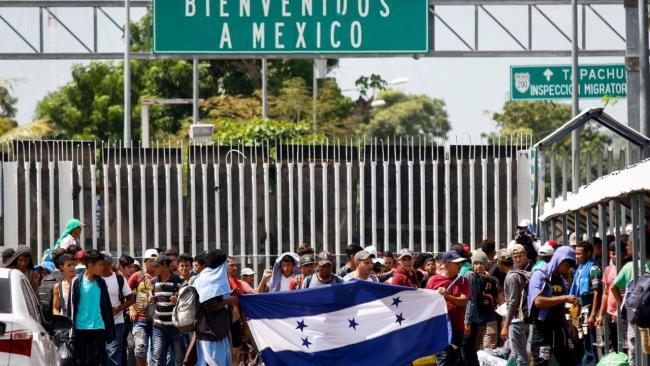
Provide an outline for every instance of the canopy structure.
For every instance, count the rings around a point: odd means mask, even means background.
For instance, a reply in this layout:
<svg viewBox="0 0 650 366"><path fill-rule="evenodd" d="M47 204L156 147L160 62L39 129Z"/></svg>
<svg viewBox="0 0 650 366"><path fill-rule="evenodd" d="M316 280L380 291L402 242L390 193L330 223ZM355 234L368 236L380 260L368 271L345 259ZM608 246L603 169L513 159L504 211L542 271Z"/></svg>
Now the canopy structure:
<svg viewBox="0 0 650 366"><path fill-rule="evenodd" d="M590 208L594 208L593 215L597 214L596 206L601 203L605 203L614 199L621 201L624 205L629 207L629 197L635 193L644 193L646 205L650 213L650 158L639 163L601 177L590 184L581 187L577 194L572 194L568 195L566 200L556 199L554 207L550 207L550 203L545 206L544 213L538 218L543 222L562 215L582 210L586 210L591 212Z"/></svg>

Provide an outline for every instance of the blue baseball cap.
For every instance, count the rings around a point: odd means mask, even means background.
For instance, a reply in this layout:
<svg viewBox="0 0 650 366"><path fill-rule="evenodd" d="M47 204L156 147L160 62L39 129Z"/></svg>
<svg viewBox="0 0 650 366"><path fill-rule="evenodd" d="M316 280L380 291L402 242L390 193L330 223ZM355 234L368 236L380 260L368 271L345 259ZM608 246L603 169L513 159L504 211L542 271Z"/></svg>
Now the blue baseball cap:
<svg viewBox="0 0 650 366"><path fill-rule="evenodd" d="M458 263L460 263L466 261L466 259L460 256L457 251L453 250L452 250L445 252L442 256L442 260L445 264L449 262Z"/></svg>
<svg viewBox="0 0 650 366"><path fill-rule="evenodd" d="M49 272L53 272L55 271L55 267L54 263L49 261L45 261L45 262L35 266L35 270L37 270L40 268L42 268L48 271Z"/></svg>

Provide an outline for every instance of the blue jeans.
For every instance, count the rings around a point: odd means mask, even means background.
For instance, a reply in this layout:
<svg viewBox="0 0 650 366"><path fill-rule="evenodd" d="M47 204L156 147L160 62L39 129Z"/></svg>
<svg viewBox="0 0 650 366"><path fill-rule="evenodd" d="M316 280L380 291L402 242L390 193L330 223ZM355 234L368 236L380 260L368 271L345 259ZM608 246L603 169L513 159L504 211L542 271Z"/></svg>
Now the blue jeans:
<svg viewBox="0 0 650 366"><path fill-rule="evenodd" d="M592 328L589 328L587 334L585 334L583 338L584 352L584 356L582 360L582 366L596 366L597 362L597 347L596 327Z"/></svg>
<svg viewBox="0 0 650 366"><path fill-rule="evenodd" d="M515 322L510 324L508 328L510 345L512 350L511 358L514 358L517 366L529 366L530 363L527 351L527 342L528 336L527 336L529 325L523 322Z"/></svg>
<svg viewBox="0 0 650 366"><path fill-rule="evenodd" d="M123 354L125 349L124 344L124 338L125 324L115 324L115 339L111 342L106 344L106 366L121 366Z"/></svg>
<svg viewBox="0 0 650 366"><path fill-rule="evenodd" d="M172 326L154 326L152 336L152 345L153 345L151 365L156 366L167 366L168 354L172 351L175 358L175 362L176 366L180 366L182 365L186 350L185 339L178 329Z"/></svg>
<svg viewBox="0 0 650 366"><path fill-rule="evenodd" d="M148 359L148 352L150 347L150 341L152 334L152 325L147 325L145 321L138 320L134 325L132 331L134 343L134 352L136 359Z"/></svg>

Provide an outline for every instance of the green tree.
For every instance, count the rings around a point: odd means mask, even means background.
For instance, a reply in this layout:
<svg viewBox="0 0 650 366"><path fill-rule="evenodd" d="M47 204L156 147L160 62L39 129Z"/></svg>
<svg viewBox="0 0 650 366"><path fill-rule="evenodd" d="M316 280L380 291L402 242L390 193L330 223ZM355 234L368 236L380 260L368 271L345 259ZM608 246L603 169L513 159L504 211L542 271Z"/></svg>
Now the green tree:
<svg viewBox="0 0 650 366"><path fill-rule="evenodd" d="M15 117L16 111L15 105L17 101L17 98L11 95L12 83L8 80L4 80L0 79L0 118L5 118L10 119Z"/></svg>
<svg viewBox="0 0 650 366"><path fill-rule="evenodd" d="M451 128L444 101L440 99L432 99L425 95L407 95L400 91L392 89L388 89L378 93L375 100L383 100L386 105L371 109L369 123L359 126L360 134L367 138L387 138L395 136L409 136L420 135L428 137L446 138Z"/></svg>
<svg viewBox="0 0 650 366"><path fill-rule="evenodd" d="M270 101L270 116L276 119L297 122L310 116L312 109L312 98L306 86L305 80L299 77L295 77L285 81L283 86L279 91L278 95Z"/></svg>
<svg viewBox="0 0 650 366"><path fill-rule="evenodd" d="M500 136L509 140L512 136L525 135L532 135L532 140L536 142L542 139L560 127L572 118L572 110L569 104L546 101L506 101L502 112L490 112L492 118L495 122L498 129L497 133L489 134L489 138ZM611 139L594 124L586 124L580 131L582 151L594 152L611 142ZM554 145L552 150L558 152L564 149L569 149L572 141L568 136L562 143Z"/></svg>
<svg viewBox="0 0 650 366"><path fill-rule="evenodd" d="M335 79L329 78L323 81L319 89L317 104L317 128L319 132L329 137L335 138L337 137L341 138L345 137L348 138L353 135L356 121L353 115L355 104L350 98L343 96L340 89L337 84Z"/></svg>
<svg viewBox="0 0 650 366"><path fill-rule="evenodd" d="M214 140L224 144L228 144L232 141L237 141L241 140L245 145L251 145L255 143L260 144L266 141L274 141L278 140L287 141L299 141L303 143L318 143L325 140L324 135L313 134L311 122L304 121L292 122L272 120L263 121L260 117L248 120L241 120L237 121L224 119L211 122L215 125L215 133Z"/></svg>

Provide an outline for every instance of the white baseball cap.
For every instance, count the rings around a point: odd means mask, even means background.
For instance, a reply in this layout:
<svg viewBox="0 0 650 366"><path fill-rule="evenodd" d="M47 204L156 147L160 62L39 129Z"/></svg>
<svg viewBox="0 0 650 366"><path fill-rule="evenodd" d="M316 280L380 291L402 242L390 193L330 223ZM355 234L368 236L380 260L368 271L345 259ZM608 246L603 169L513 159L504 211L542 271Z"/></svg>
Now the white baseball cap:
<svg viewBox="0 0 650 366"><path fill-rule="evenodd" d="M253 275L256 273L250 268L244 268L243 270L242 268L241 274L242 276L247 275Z"/></svg>
<svg viewBox="0 0 650 366"><path fill-rule="evenodd" d="M368 253L375 258L377 258L377 248L374 246L368 246L363 249Z"/></svg>
<svg viewBox="0 0 650 366"><path fill-rule="evenodd" d="M153 259L158 257L158 251L155 249L148 249L144 252L143 259Z"/></svg>
<svg viewBox="0 0 650 366"><path fill-rule="evenodd" d="M539 250L539 256L544 257L548 257L553 255L554 254L554 250L552 246L548 244L544 244Z"/></svg>

